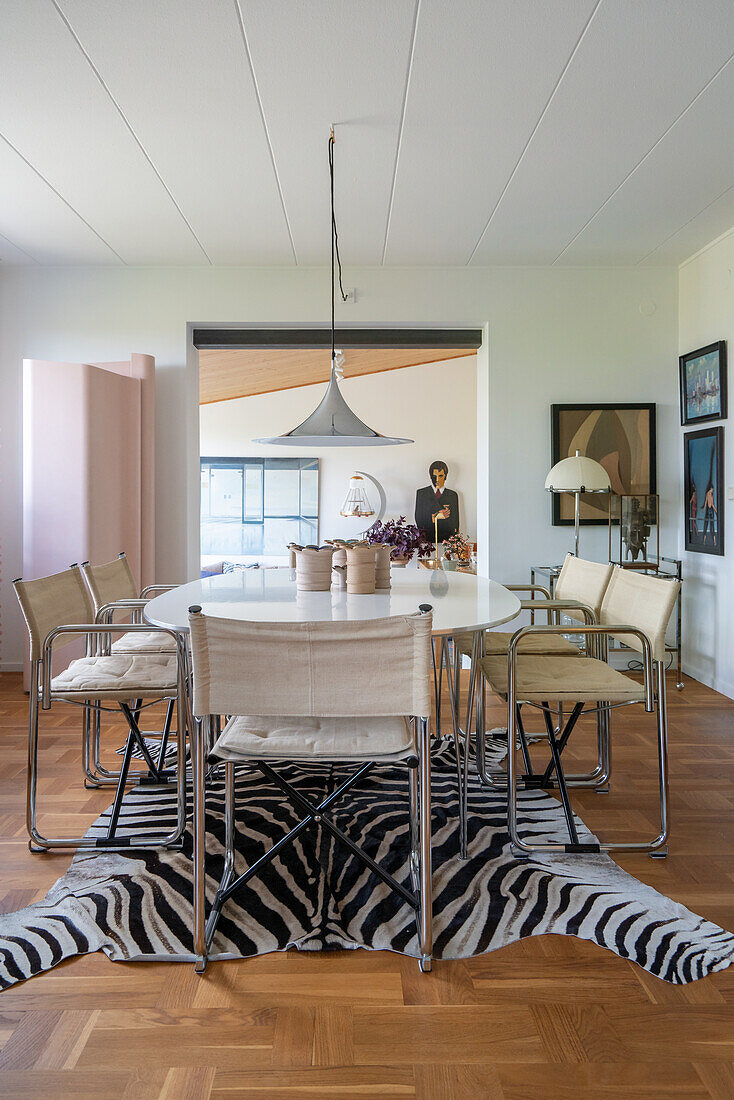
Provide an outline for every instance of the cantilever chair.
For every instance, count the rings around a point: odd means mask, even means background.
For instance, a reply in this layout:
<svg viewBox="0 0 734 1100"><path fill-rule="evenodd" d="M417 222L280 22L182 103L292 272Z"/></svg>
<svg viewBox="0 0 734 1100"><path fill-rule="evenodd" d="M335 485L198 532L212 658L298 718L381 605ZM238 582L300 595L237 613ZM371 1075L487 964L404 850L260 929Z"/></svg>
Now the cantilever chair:
<svg viewBox="0 0 734 1100"><path fill-rule="evenodd" d="M612 572L601 606L599 623L574 626L531 625L520 629L513 637L506 658L491 656L480 661L481 670L492 690L507 700L508 726L508 823L513 852L520 856L556 851L578 853L618 850L638 850L662 857L667 854L668 818L667 715L665 669L665 634L679 591L679 582L659 579L616 567ZM612 709L637 703L643 704L647 712L656 714L661 826L657 837L643 842L580 843L571 805L561 755L578 720L585 713L603 714L608 721ZM526 703L540 708L544 715L552 760L542 777L523 777L526 788L547 789L554 771L569 834L569 842L532 843L520 836L518 823L516 758L517 704ZM600 638L614 637L642 655L643 684L596 657L576 657L540 656L519 652L522 640L530 635L561 633L593 634ZM562 731L554 729L552 704L573 707Z"/></svg>
<svg viewBox="0 0 734 1100"><path fill-rule="evenodd" d="M462 654L470 656L471 660L461 780L460 857L467 857L467 816L469 745L472 712L476 707L476 765L480 783L494 787L506 787L506 776L493 776L486 762L484 719L484 678L476 673L485 657L506 658L513 636L512 632L487 631L482 633L457 635L454 640L453 675L449 680L455 743L460 756L460 663ZM546 614L549 626L562 614L578 623L597 624L603 599L613 566L587 561L568 553L558 579L554 598L540 585L507 585L509 590L530 593L531 598L521 602L521 610ZM600 652L596 635L581 632L579 639L581 646L562 636L570 631L524 634L519 643L519 652L526 655L574 658L587 654L596 655ZM600 713L598 720L598 755L595 767L588 773L565 777L569 786L591 786L601 792L608 791L611 763L608 728L605 714ZM541 777L534 776L520 702L516 708L516 728L526 770L524 779L537 786ZM563 707L559 705L557 717L559 732L563 722ZM543 785L552 786L554 781L546 773Z"/></svg>
<svg viewBox="0 0 734 1100"><path fill-rule="evenodd" d="M598 623L604 598L613 572L612 565L587 561L568 553L557 581L554 599L528 601L522 606L535 612L546 611L550 622L553 616L558 627L560 614L573 622L593 625ZM593 632L564 630L524 634L517 643L517 652L524 655L578 657L583 655L606 659L605 638ZM602 794L608 792L611 769L611 750L606 712L599 712L597 726L597 763L590 773L566 776L566 785L574 787L592 787ZM516 729L526 771L523 778L529 786L538 785L538 778L534 777L520 703L516 709ZM490 631L486 636L483 657L506 657L514 634L503 634L501 644L493 643ZM498 782L486 765L484 739L477 737L477 769L482 783L496 786ZM558 733L563 723L563 702L558 702ZM560 634L577 636L581 646ZM477 710L483 709L482 687ZM545 785L553 784L546 770Z"/></svg>
<svg viewBox="0 0 734 1100"><path fill-rule="evenodd" d="M125 553L121 552L116 559L96 566L84 561L81 566L81 572L94 606L95 622L112 623L118 614L137 624L141 623L143 609L150 598L155 594L167 591L177 586L156 584L147 586L139 593L135 579ZM101 655L125 653L132 654L155 654L176 655L176 644L173 638L163 632L148 629L124 632L115 641L108 633L98 636L96 652ZM100 711L86 710L84 714L84 758L85 786L92 788L118 784L120 771L110 771L100 762ZM158 773L163 771L173 718L174 700L170 699L168 704L156 759ZM131 771L128 781L136 782L140 776Z"/></svg>
<svg viewBox="0 0 734 1100"><path fill-rule="evenodd" d="M152 628L174 641L174 653L96 653L96 643L104 636L125 631L135 633L147 632L150 628L137 624L94 623L91 602L77 565L63 572L33 581L16 580L13 584L29 631L31 667L27 807L27 824L31 851L59 848L93 847L98 848L178 846L185 828L186 803L184 750L186 709L185 656L181 639L173 632L160 627ZM38 772L39 708L47 710L58 701L98 712L120 709L127 722L129 731L106 837L45 837L39 833L36 817ZM176 827L166 835L118 834L118 822L133 750L136 746L147 763L153 782L166 783L168 778L158 769L138 726L138 715L144 701L154 702L173 699L177 704L178 788L178 811ZM86 640L86 656L72 660L64 671L52 675L53 654L60 648L80 638Z"/></svg>
<svg viewBox="0 0 734 1100"><path fill-rule="evenodd" d="M194 770L194 948L197 972L203 972L221 910L227 899L308 827L318 823L416 911L420 969L431 970L432 944L431 827L429 722L432 615L427 604L418 614L372 621L269 624L229 620L205 616L198 605L189 609L195 723L191 738ZM334 823L327 811L379 762L404 762L409 772L411 868L407 885L395 879L358 846ZM302 820L241 874L235 875L235 765L257 767L303 815ZM207 922L205 918L205 748L218 714L231 715L209 758L225 764L225 868ZM320 761L354 763L357 769L318 805L306 798L273 767L277 762Z"/></svg>

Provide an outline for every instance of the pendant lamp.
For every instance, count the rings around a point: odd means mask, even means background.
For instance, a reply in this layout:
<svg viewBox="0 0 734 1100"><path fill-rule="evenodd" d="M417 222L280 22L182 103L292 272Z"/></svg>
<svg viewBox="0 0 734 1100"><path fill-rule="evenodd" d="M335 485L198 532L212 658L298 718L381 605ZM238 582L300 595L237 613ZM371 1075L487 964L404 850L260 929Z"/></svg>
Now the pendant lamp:
<svg viewBox="0 0 734 1100"><path fill-rule="evenodd" d="M350 409L340 391L337 375L337 354L335 346L335 259L338 266L341 297L346 301L341 282L341 264L338 248L338 237L334 208L334 169L333 148L335 143L334 132L332 127L328 143L329 159L331 210L331 373L327 389L319 405L309 417L288 433L275 437L254 439L255 443L302 447L320 447L386 446L413 443L413 439L384 436L370 428Z"/></svg>

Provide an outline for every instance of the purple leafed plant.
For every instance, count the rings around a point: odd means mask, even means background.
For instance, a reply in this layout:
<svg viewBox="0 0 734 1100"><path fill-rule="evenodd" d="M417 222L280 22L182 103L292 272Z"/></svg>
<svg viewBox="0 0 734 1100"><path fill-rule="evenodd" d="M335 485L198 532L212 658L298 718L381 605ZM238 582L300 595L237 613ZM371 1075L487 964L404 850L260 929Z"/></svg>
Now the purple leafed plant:
<svg viewBox="0 0 734 1100"><path fill-rule="evenodd" d="M392 546L391 558L405 557L410 561L416 552L420 558L431 555L434 551L433 545L426 541L426 532L412 524L407 524L405 516L401 516L396 520L389 520L385 522L375 522L366 533L366 538L370 544L382 543Z"/></svg>

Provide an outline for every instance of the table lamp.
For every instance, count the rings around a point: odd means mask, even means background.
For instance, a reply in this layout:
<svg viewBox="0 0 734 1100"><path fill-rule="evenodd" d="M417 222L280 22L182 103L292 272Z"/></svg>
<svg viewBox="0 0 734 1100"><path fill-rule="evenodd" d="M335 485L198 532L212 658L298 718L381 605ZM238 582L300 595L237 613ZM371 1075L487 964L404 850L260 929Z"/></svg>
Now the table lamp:
<svg viewBox="0 0 734 1100"><path fill-rule="evenodd" d="M579 556L580 498L582 493L609 493L611 489L610 479L604 467L596 461L584 456L577 450L575 456L570 456L556 463L548 473L545 483L546 490L553 493L567 492L574 495L575 557Z"/></svg>

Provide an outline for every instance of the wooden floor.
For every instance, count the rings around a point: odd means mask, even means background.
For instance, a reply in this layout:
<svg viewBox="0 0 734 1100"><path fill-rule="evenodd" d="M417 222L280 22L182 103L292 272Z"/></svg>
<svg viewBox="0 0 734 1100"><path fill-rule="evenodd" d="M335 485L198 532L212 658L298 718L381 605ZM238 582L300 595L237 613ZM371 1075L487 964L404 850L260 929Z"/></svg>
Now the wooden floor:
<svg viewBox="0 0 734 1100"><path fill-rule="evenodd" d="M2 994L0 1001L0 1097L197 1099L211 1097L265 1100L378 1097L428 1100L626 1097L733 1098L734 1094L734 968L686 987L671 987L617 956L574 938L549 936L527 940L485 957L436 965L432 974L421 976L415 961L387 954L358 951L327 955L276 954L247 961L212 964L201 978L186 964L114 964L101 954L74 960ZM734 704L690 680L681 694L669 685L673 831L670 858L658 862L641 855L620 861L630 872L712 920L734 930ZM0 676L0 910L13 910L40 898L69 864L70 854L30 855L24 833L25 720L27 704L17 675ZM607 834L655 833L655 772L639 763L653 760L652 722L636 707L616 714L613 791L607 796L576 792L575 804L590 827ZM79 780L79 713L64 706L44 719L43 755L48 765L41 787L49 827L57 833L89 821L111 800L108 792L85 792ZM589 759L592 735L580 726L574 749L579 760ZM490 725L503 722L500 706L491 709Z"/></svg>

